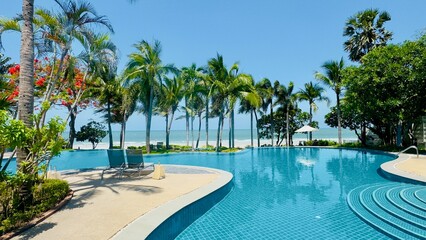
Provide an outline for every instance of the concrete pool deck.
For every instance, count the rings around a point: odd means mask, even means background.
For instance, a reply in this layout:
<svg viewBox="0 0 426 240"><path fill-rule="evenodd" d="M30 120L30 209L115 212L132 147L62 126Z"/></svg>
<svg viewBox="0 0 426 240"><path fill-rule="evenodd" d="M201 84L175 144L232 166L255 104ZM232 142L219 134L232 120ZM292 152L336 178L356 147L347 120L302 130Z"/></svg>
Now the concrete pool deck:
<svg viewBox="0 0 426 240"><path fill-rule="evenodd" d="M414 154L401 154L397 159L382 164L381 169L388 173L407 179L409 179L426 184L426 155L419 155L418 157Z"/></svg>
<svg viewBox="0 0 426 240"><path fill-rule="evenodd" d="M37 225L15 237L14 239L109 239L132 222L150 211L184 196L210 185L214 183L223 173L214 169L166 165L166 178L159 180L152 179L149 175L141 177L131 176L125 176L121 179L111 174L104 174L104 181L101 181L100 175L101 171L97 170L64 174L63 179L67 180L74 191L74 196L66 206Z"/></svg>

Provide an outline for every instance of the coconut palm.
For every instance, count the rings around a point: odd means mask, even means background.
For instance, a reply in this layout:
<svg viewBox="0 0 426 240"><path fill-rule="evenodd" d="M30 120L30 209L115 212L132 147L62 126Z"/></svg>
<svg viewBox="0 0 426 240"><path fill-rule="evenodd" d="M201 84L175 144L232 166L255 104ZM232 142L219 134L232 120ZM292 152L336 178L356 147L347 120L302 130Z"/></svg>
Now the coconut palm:
<svg viewBox="0 0 426 240"><path fill-rule="evenodd" d="M279 88L277 91L277 98L276 103L280 104L285 110L286 114L286 146L290 146L290 117L289 119L291 109L295 107L295 103L297 99L297 94L293 92L294 88L294 83L292 82L291 81L287 87L282 85L281 84Z"/></svg>
<svg viewBox="0 0 426 240"><path fill-rule="evenodd" d="M309 124L312 125L312 121L313 113L317 111L318 107L316 104L317 101L324 101L328 103L329 103L329 101L328 97L324 96L325 92L324 88L322 87L318 84L314 84L311 82L304 84L305 89L300 89L300 90L297 95L299 101L306 101L308 102L310 111L309 112L310 119L309 120ZM312 140L312 132L310 132L309 135L309 139Z"/></svg>
<svg viewBox="0 0 426 240"><path fill-rule="evenodd" d="M273 107L274 87L271 82L268 78L263 78L260 82L256 84L256 89L257 87L260 97L261 95L262 100L262 104L261 106L264 113L266 113L269 107L270 111L270 117L271 137L271 145L274 146L274 132L273 111Z"/></svg>
<svg viewBox="0 0 426 240"><path fill-rule="evenodd" d="M332 89L336 94L337 117L338 127L338 143L342 145L341 127L341 123L340 102L340 98L342 87L344 64L343 58L341 58L340 61L328 61L323 64L322 67L325 72L324 74L317 72L315 74L315 78L319 80L324 84Z"/></svg>
<svg viewBox="0 0 426 240"><path fill-rule="evenodd" d="M205 71L203 67L197 67L195 63L194 63L190 65L192 66L187 67L183 67L181 70L181 77L184 81L187 91L185 91L189 94L185 94L185 108L186 134L186 145L189 146L189 113L186 109L188 109L188 97L191 92L192 91L191 86L196 83L203 79Z"/></svg>
<svg viewBox="0 0 426 240"><path fill-rule="evenodd" d="M211 87L209 95L212 96L212 113L215 113L219 117L216 147L216 151L219 151L221 145L224 121L225 114L228 113L231 118L237 99L241 97L243 94L247 94L250 90L250 85L252 82L251 76L244 74L238 74L238 64L234 63L229 70L225 66L221 55L217 54L217 58L213 58L208 61L208 77L211 82ZM232 138L230 142L230 147L232 147Z"/></svg>
<svg viewBox="0 0 426 240"><path fill-rule="evenodd" d="M360 61L362 57L374 48L380 46L384 46L388 41L392 39L392 33L384 28L384 24L392 19L386 11L381 12L377 9L366 9L368 10L361 11L351 17L346 21L343 36L350 37L344 44L345 51L349 52L349 58L353 61Z"/></svg>
<svg viewBox="0 0 426 240"><path fill-rule="evenodd" d="M148 153L150 153L150 138L151 122L154 104L154 97L155 89L159 87L165 75L170 72L177 74L178 70L171 64L164 65L161 60L160 56L161 52L161 45L159 41L155 41L152 45L143 40L134 45L137 51L129 55L130 60L127 64L126 71L127 85L132 86L130 85L136 84L140 86L139 91L138 98L142 106L141 110L144 114L146 118L146 148Z"/></svg>
<svg viewBox="0 0 426 240"><path fill-rule="evenodd" d="M166 77L164 78L163 85L161 88L161 98L158 104L158 109L157 110L160 114L165 116L166 120L166 149L170 149L170 136L171 128L176 110L178 109L179 103L185 95L185 83L183 79L179 76L171 78Z"/></svg>
<svg viewBox="0 0 426 240"><path fill-rule="evenodd" d="M251 91L240 99L240 106L238 112L241 113L249 113L250 111L250 125L251 141L251 145L249 146L253 147L254 146L253 141L253 114L255 117L256 123L256 127L258 124L258 117L256 111L260 108L262 101L261 97L260 96L255 87L254 80L252 80L252 84L251 82L252 87ZM257 146L260 147L260 141L259 136ZM257 127L257 135L258 137L259 135L259 130Z"/></svg>

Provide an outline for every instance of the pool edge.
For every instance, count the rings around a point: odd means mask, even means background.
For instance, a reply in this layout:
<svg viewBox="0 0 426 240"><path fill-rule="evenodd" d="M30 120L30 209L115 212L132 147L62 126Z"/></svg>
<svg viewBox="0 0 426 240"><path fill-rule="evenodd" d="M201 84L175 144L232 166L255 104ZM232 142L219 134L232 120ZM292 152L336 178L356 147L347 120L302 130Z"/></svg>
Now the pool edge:
<svg viewBox="0 0 426 240"><path fill-rule="evenodd" d="M382 174L388 179L394 181L409 183L414 184L426 185L426 178L424 177L409 173L401 170L396 167L397 164L407 160L412 156L409 154L401 154L395 159L381 164L380 169Z"/></svg>
<svg viewBox="0 0 426 240"><path fill-rule="evenodd" d="M184 166L196 169L202 169L215 172L220 175L210 183L195 190L179 197L156 208L139 217L117 232L111 239L171 239L177 236L187 227L224 198L231 190L233 186L233 174L222 170L210 168L190 166ZM205 206L199 207L204 204Z"/></svg>

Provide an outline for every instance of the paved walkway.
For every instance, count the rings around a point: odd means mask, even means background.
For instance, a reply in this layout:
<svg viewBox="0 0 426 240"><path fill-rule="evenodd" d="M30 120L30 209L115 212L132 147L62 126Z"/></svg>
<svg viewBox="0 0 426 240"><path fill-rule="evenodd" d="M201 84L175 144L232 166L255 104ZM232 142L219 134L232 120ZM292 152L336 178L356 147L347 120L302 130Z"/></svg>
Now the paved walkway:
<svg viewBox="0 0 426 240"><path fill-rule="evenodd" d="M90 171L64 175L63 178L69 182L71 187L75 192L71 201L62 209L31 229L14 238L15 239L108 239L125 226L142 215L155 208L180 196L184 195L212 182L218 177L219 173L202 170L193 170L183 167L166 167L166 178L161 180L155 180L149 177L125 176L121 180L110 174L105 174L104 181L100 181L100 171Z"/></svg>
<svg viewBox="0 0 426 240"><path fill-rule="evenodd" d="M412 179L421 182L426 183L426 155L419 155L419 156L412 154L401 154L397 159L383 164L381 166L382 169L393 174L399 175L399 176Z"/></svg>

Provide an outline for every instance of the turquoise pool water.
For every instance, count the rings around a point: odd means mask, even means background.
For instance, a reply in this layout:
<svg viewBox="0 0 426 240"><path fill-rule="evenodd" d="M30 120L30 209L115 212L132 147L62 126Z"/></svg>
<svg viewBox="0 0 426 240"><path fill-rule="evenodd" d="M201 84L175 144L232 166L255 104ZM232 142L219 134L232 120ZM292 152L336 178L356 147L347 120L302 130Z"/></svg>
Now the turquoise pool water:
<svg viewBox="0 0 426 240"><path fill-rule="evenodd" d="M176 239L384 239L388 238L360 220L349 208L346 201L346 197L349 191L361 185L388 181L377 174L377 170L382 162L391 160L395 156L354 150L311 148L260 148L233 154L174 154L158 156L147 156L145 161L150 162L169 164L195 165L216 168L228 171L234 174L234 188L224 199L186 229ZM52 160L52 166L58 170L90 168L108 165L106 151L76 151L74 152L65 152L59 157Z"/></svg>

